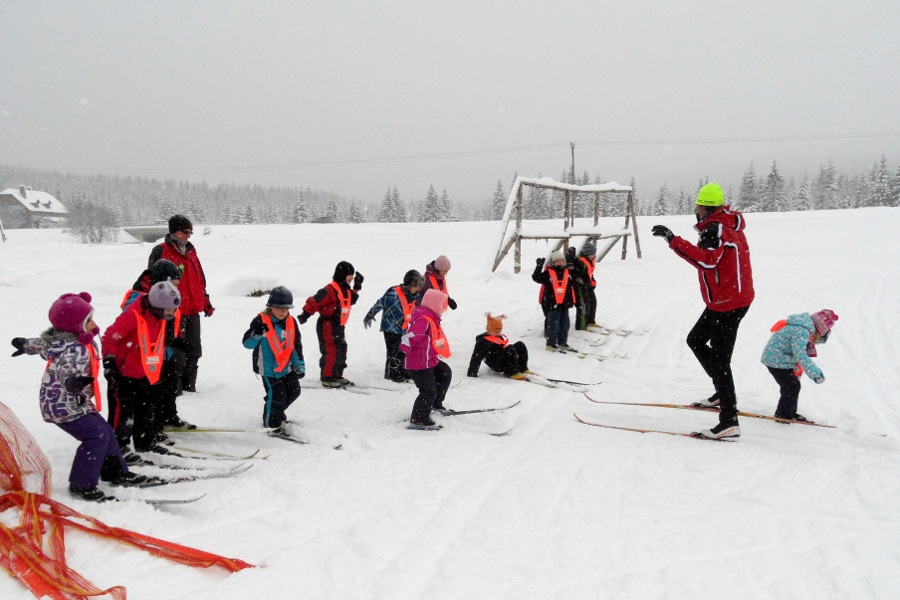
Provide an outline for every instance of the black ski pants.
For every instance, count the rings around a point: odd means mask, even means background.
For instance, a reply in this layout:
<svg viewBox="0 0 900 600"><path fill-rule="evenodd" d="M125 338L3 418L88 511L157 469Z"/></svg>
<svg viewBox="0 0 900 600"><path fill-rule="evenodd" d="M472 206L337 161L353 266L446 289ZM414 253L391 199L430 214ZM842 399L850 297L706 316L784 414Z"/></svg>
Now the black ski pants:
<svg viewBox="0 0 900 600"><path fill-rule="evenodd" d="M432 408L436 406L443 406L443 402L452 379L452 370L445 362L439 361L435 367L428 369L407 371L417 387L419 392L414 404L410 420L414 423L423 423L429 418Z"/></svg>
<svg viewBox="0 0 900 600"><path fill-rule="evenodd" d="M801 388L800 378L793 374L793 369L780 369L771 367L767 367L773 377L780 387L780 397L775 416L786 419L794 419L797 413L799 395Z"/></svg>
<svg viewBox="0 0 900 600"><path fill-rule="evenodd" d="M737 417L737 401L731 365L731 361L738 331L741 321L747 313L749 306L725 312L717 312L706 308L686 338L686 342L697 358L707 375L711 378L720 402L720 422L727 422Z"/></svg>

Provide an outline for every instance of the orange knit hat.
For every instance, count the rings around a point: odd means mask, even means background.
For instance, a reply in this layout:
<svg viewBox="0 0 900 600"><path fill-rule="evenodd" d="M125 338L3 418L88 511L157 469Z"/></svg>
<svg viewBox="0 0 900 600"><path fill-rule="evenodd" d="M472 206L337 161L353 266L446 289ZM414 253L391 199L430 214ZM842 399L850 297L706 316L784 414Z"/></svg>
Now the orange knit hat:
<svg viewBox="0 0 900 600"><path fill-rule="evenodd" d="M501 321L507 317L504 315L494 316L489 313L486 314L487 319L486 328L487 333L491 335L499 335L502 331L503 325Z"/></svg>

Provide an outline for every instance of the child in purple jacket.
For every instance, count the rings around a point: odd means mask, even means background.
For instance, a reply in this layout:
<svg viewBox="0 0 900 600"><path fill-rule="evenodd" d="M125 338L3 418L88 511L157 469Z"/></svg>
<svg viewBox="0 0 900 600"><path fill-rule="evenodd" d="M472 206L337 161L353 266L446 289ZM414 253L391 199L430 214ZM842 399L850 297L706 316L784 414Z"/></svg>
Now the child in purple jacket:
<svg viewBox="0 0 900 600"><path fill-rule="evenodd" d="M71 495L85 500L100 501L110 499L97 486L101 477L113 485L138 486L151 484L158 479L129 472L121 453L113 429L99 413L91 398L100 398L98 380L99 362L95 337L100 332L93 319L94 310L90 303L91 295L85 291L78 294L63 294L52 305L49 312L51 327L38 338L14 338L11 343L16 349L12 356L23 354L39 354L47 363L40 390L40 407L44 421L53 423L80 442L74 458L69 478Z"/></svg>
<svg viewBox="0 0 900 600"><path fill-rule="evenodd" d="M448 305L448 294L432 289L425 291L420 304L413 312L410 325L401 340L400 351L405 354L405 368L419 391L413 407L409 423L408 429L433 430L441 428L429 417L432 410L446 410L443 403L452 378L452 370L442 359L450 357L449 343L441 327L441 316Z"/></svg>

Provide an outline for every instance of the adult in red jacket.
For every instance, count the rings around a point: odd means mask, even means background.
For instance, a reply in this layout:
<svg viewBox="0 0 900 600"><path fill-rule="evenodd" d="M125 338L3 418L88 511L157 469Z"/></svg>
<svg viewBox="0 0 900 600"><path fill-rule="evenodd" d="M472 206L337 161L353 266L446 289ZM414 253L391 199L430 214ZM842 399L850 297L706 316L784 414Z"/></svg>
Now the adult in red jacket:
<svg viewBox="0 0 900 600"><path fill-rule="evenodd" d="M350 381L343 377L343 372L346 367L347 349L345 334L345 326L348 321L352 305L357 302L364 278L361 273L356 273L354 267L349 262L341 261L336 266L333 276L333 281L320 290L313 296L308 298L298 318L301 324L306 323L311 316L318 311L319 315L316 327L321 357L319 362L322 386L337 388L355 385Z"/></svg>
<svg viewBox="0 0 900 600"><path fill-rule="evenodd" d="M173 215L168 222L169 233L162 244L157 245L151 252L147 268L151 269L158 260L165 259L176 264L183 274L179 288L182 295L181 320L182 337L185 342L185 366L180 381L181 391L196 392L196 383L199 359L202 355L200 312L207 317L212 316L215 310L210 301L206 288L206 279L194 246L188 241L192 233L192 222L184 215Z"/></svg>
<svg viewBox="0 0 900 600"><path fill-rule="evenodd" d="M749 248L744 232L745 226L743 215L724 204L724 195L721 187L713 182L700 188L695 209L698 222L695 228L700 234L699 242L695 245L676 235L665 226L657 225L652 228L653 235L665 238L674 252L697 269L701 292L706 308L687 337L687 343L712 381L715 388L715 394L700 405L720 407L719 424L712 429L699 432L701 436L715 438L736 438L740 436L736 396L731 366L731 360L739 326L754 298L754 293Z"/></svg>

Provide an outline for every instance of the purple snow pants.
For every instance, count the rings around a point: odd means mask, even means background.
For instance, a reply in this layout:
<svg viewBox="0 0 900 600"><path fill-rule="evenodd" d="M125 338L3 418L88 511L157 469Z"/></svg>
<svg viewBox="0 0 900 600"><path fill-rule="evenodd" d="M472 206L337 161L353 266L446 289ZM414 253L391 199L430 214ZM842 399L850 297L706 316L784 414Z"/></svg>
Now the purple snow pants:
<svg viewBox="0 0 900 600"><path fill-rule="evenodd" d="M128 471L117 442L114 430L99 413L93 412L69 422L56 424L67 433L81 442L75 454L69 478L70 483L82 489L90 489L97 486L103 469L104 478L111 479Z"/></svg>

